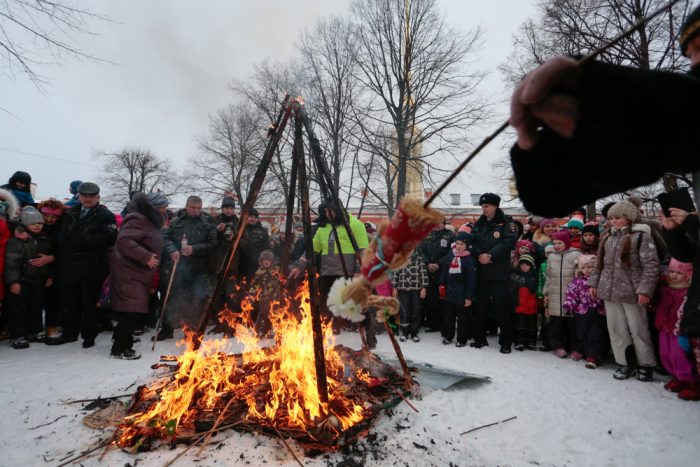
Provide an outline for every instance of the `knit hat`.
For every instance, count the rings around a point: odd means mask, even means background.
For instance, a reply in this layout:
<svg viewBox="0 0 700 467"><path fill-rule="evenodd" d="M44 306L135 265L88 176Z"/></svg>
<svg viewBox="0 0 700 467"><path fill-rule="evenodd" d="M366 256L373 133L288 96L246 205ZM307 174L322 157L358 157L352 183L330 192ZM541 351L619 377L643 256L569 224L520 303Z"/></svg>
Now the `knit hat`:
<svg viewBox="0 0 700 467"><path fill-rule="evenodd" d="M458 232L472 233L470 232L473 231L473 224L469 223L465 223L458 228Z"/></svg>
<svg viewBox="0 0 700 467"><path fill-rule="evenodd" d="M231 208L235 208L235 200L232 198L227 196L222 199L221 209L227 208L227 207Z"/></svg>
<svg viewBox="0 0 700 467"><path fill-rule="evenodd" d="M169 201L167 197L163 194L159 192L151 192L146 195L146 198L149 205L156 209L161 208L167 207L169 205Z"/></svg>
<svg viewBox="0 0 700 467"><path fill-rule="evenodd" d="M681 31L679 41L682 54L687 57L687 48L691 40L699 34L700 34L700 6L698 6L689 14L681 28Z"/></svg>
<svg viewBox="0 0 700 467"><path fill-rule="evenodd" d="M540 221L539 225L540 229L544 229L545 226L551 224L558 225L555 219L551 218L544 218Z"/></svg>
<svg viewBox="0 0 700 467"><path fill-rule="evenodd" d="M23 208L20 216L21 224L25 226L36 224L44 224L44 218L38 210L32 206L27 206Z"/></svg>
<svg viewBox="0 0 700 467"><path fill-rule="evenodd" d="M528 240L522 239L524 240L519 240L516 244L516 250L518 250L522 247L527 247L530 252L534 252L534 246L532 242Z"/></svg>
<svg viewBox="0 0 700 467"><path fill-rule="evenodd" d="M596 263L597 260L595 255L589 254L582 254L577 258L576 262L579 269L579 270L583 268L588 266L593 267L595 267Z"/></svg>
<svg viewBox="0 0 700 467"><path fill-rule="evenodd" d="M274 254L271 250L264 250L260 253L259 260L259 261L261 265L263 260L269 260L273 262L274 262L275 259Z"/></svg>
<svg viewBox="0 0 700 467"><path fill-rule="evenodd" d="M585 208L584 207L580 207L571 211L571 217L579 217L583 219L585 219L587 212Z"/></svg>
<svg viewBox="0 0 700 467"><path fill-rule="evenodd" d="M568 230L559 230L552 235L552 239L561 241L566 245L566 249L570 248L571 242L571 236Z"/></svg>
<svg viewBox="0 0 700 467"><path fill-rule="evenodd" d="M566 227L569 228L577 228L581 231L583 229L584 225L583 221L578 217L573 217L567 222Z"/></svg>
<svg viewBox="0 0 700 467"><path fill-rule="evenodd" d="M612 206L608 211L608 217L623 217L629 220L630 223L634 223L639 221L641 216L640 217L639 209L632 203L628 201L620 201Z"/></svg>
<svg viewBox="0 0 700 467"><path fill-rule="evenodd" d="M687 263L681 262L672 257L668 267L669 272L674 271L685 275L689 282L692 277L693 273L693 268L692 263Z"/></svg>
<svg viewBox="0 0 700 467"><path fill-rule="evenodd" d="M602 216L607 219L610 208L616 204L615 202L608 202L602 207L601 212Z"/></svg>
<svg viewBox="0 0 700 467"><path fill-rule="evenodd" d="M83 182L80 180L75 180L71 182L69 186L69 192L74 195L75 195L78 193L78 189L79 185Z"/></svg>
<svg viewBox="0 0 700 467"><path fill-rule="evenodd" d="M583 227L582 231L582 235L585 233L592 233L599 237L600 233L598 226L595 224L587 224Z"/></svg>
<svg viewBox="0 0 700 467"><path fill-rule="evenodd" d="M252 208L249 213L250 218L251 217L255 217L257 218L259 217L259 213L257 209L253 208Z"/></svg>
<svg viewBox="0 0 700 467"><path fill-rule="evenodd" d="M466 232L458 232L455 238L455 241L460 241L464 243L468 246L471 245L472 241L472 236Z"/></svg>
<svg viewBox="0 0 700 467"><path fill-rule="evenodd" d="M482 205L487 204L493 205L497 207L500 205L501 199L497 194L491 193L485 193L480 196L478 205Z"/></svg>
<svg viewBox="0 0 700 467"><path fill-rule="evenodd" d="M525 254L520 256L518 264L524 264L522 263L528 264L533 268L535 268L535 262L534 258L530 255L529 254Z"/></svg>

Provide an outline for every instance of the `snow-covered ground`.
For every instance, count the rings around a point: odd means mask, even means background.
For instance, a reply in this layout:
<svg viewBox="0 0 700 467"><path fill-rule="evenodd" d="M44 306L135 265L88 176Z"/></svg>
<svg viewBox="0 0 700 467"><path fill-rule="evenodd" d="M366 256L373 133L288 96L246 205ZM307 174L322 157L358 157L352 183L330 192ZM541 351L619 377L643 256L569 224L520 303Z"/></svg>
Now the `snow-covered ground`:
<svg viewBox="0 0 700 467"><path fill-rule="evenodd" d="M662 388L663 382L644 383L634 380L620 382L612 379L613 364L594 370L585 369L583 363L557 359L551 354L530 351L501 355L492 337L490 347L479 350L442 345L438 334L423 334L421 343L406 342L402 346L406 359L490 377L492 382L457 391L434 391L412 402L420 412L416 413L404 402L389 414L383 413L374 426L371 446L365 441L348 452L301 459L308 466L397 465L415 466L528 465L662 466L693 465L700 452L700 403L682 401ZM93 349L82 350L80 342L56 347L34 344L27 350L13 350L6 342L0 343L0 362L2 414L0 421L0 466L55 466L106 437L105 433L87 428L80 422L85 413L81 404L63 405L61 400L101 397L133 392L137 384L149 383L155 372L149 368L163 354L180 352L173 341L161 342L152 354L148 335L135 347L144 354L140 361L120 361L109 358L110 334L102 333ZM199 458L193 448L174 465L298 465L278 439L227 431L215 436ZM81 461L81 465L163 465L175 457L183 447L134 455L113 449L100 462L97 456ZM387 337L380 336L376 353L387 359L396 358ZM341 334L337 343L359 347L358 334ZM515 420L462 435L466 430L516 416ZM302 449L294 445L295 451L302 457Z"/></svg>

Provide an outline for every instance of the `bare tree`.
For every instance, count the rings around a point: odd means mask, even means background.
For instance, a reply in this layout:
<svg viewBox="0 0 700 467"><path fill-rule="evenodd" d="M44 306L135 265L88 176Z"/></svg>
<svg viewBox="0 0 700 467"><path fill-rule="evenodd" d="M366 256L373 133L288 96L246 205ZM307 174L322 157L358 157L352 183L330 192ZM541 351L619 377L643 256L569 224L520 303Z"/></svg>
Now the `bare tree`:
<svg viewBox="0 0 700 467"><path fill-rule="evenodd" d="M96 58L75 45L72 41L73 34L93 34L89 29L89 23L95 20L108 20L105 16L100 15L80 6L78 1L71 0L3 0L0 4L0 56L4 60L3 73L12 79L18 74L24 75L40 88L47 84L47 80L39 73L38 69L48 65L60 62L64 56L95 60Z"/></svg>
<svg viewBox="0 0 700 467"><path fill-rule="evenodd" d="M356 130L356 123L351 117L351 109L360 93L359 82L355 76L356 67L354 45L354 28L348 20L337 17L319 21L313 29L302 33L298 46L301 56L299 65L303 73L303 89L308 94L304 96L315 123L317 135L326 148L331 174L335 187L341 187L341 175L349 157L357 155L356 145L349 142ZM351 193L353 178L349 177L348 186L342 187ZM355 164L350 169L354 172Z"/></svg>
<svg viewBox="0 0 700 467"><path fill-rule="evenodd" d="M159 191L168 196L175 195L182 185L180 177L173 171L169 160L160 158L148 150L126 148L116 153L106 152L97 153L97 157L104 161L102 171L105 175L100 179L106 186L108 194L105 198L111 202L126 203L129 199L132 192L143 192L147 193Z"/></svg>
<svg viewBox="0 0 700 467"><path fill-rule="evenodd" d="M478 29L463 33L448 26L438 11L435 0L355 0L352 9L356 26L356 60L359 71L358 78L371 95L366 104L368 111L356 113L358 123L362 126L363 144L369 145L368 152L383 153L370 145L378 139L372 137L377 130L383 131L387 125L392 129L394 141L393 159L389 162L397 173L393 199L398 200L405 194L408 174L411 165L427 164L434 173L446 173L445 156L462 151L468 143L469 131L484 118L487 105L475 91L483 75L469 66L468 60L479 44L481 35ZM431 164L432 156L440 153L441 165Z"/></svg>
<svg viewBox="0 0 700 467"><path fill-rule="evenodd" d="M531 70L553 56L564 54L574 55L587 54L599 48L628 29L650 13L668 4L668 0L541 0L538 5L537 19L527 21L513 40L515 48L501 68L508 79L516 83ZM607 63L626 65L648 70L680 71L686 66L678 47L677 38L680 28L691 7L691 0L683 0L661 15L644 24L638 31L600 54L600 60Z"/></svg>
<svg viewBox="0 0 700 467"><path fill-rule="evenodd" d="M264 117L247 102L222 108L210 119L208 135L199 138L199 154L190 158L185 174L189 190L211 197L222 197L227 192L233 192L241 203L245 202L253 176L261 160L265 146L266 123ZM263 190L261 197L266 196Z"/></svg>

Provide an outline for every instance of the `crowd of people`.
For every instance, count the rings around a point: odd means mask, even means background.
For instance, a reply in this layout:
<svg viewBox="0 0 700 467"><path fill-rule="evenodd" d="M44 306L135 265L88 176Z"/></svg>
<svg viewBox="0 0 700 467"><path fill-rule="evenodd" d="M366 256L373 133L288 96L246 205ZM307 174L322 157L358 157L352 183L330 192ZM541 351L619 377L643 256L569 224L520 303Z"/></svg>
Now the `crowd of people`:
<svg viewBox="0 0 700 467"><path fill-rule="evenodd" d="M455 229L445 218L418 246L406 267L391 274L391 279L377 287L375 294L397 297L401 311L395 323L400 341L421 341L420 332L439 332L444 345L480 349L489 345L487 335L497 335L500 353L537 350L584 363L590 370L613 360L618 365L613 377L651 382L655 371L672 374L666 388L677 392L682 399L699 400L700 341L686 337L679 327L694 268L687 258L688 238L681 226L697 224L697 214L674 209L659 221L643 217L640 200L635 198L606 204L601 214L590 220L584 208L574 210L563 220L530 216L524 224L502 212L499 195L486 192L479 200L482 216ZM307 261L303 224L295 219L293 241L285 247L284 236L274 225L269 231L261 224L257 210L250 211L238 252L227 265L228 251L238 227L235 199L225 196L218 215L204 214L200 197L190 195L183 210L171 213L167 197L160 193L135 193L119 215L100 204L100 189L95 183L75 181L69 185L74 198L65 204L52 199L36 203L29 192L31 177L18 171L0 191L0 262L2 312L12 348L25 349L34 341L56 346L81 340L83 348L90 348L101 331L112 330L112 357L124 359L140 358L133 346L147 328L156 328L163 298L169 294L168 311L154 339L172 339L175 327L198 328L211 308L241 309L241 300L248 299L255 305L249 324L261 338L273 336L269 311L284 287L297 288ZM331 314L325 301L334 280L356 274L362 253L377 232L374 224L362 222L331 203L323 203L310 230L317 271L322 314L336 332L357 330L352 323ZM365 326L368 346L373 347L380 328L369 313ZM216 277L229 265L226 288L215 297ZM290 273L279 270L284 256ZM218 331L233 332L230 328L219 324Z"/></svg>

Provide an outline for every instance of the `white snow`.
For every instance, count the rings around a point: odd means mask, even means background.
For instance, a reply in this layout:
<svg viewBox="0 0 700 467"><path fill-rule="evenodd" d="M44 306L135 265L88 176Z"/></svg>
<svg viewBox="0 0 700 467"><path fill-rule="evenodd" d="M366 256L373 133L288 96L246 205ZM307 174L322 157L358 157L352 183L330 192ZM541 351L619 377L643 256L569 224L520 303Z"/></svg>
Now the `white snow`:
<svg viewBox="0 0 700 467"><path fill-rule="evenodd" d="M683 401L663 389L663 380L645 384L636 380L617 381L612 378L613 364L594 370L586 369L582 362L558 359L550 354L530 351L501 355L492 337L491 346L480 350L441 345L438 333L422 334L423 341L402 343L403 354L412 361L491 377L492 383L454 392L434 391L411 403L421 412L416 414L406 403L398 405L391 416L383 413L372 428L382 447L361 457L362 444L353 451L355 461L363 465L404 465L408 466L537 465L653 466L692 465L700 450L700 403ZM13 350L5 341L0 346L0 360L2 415L0 425L0 466L55 466L105 438L108 434L82 426L83 404L62 405L61 400L101 397L134 392L137 385L147 383L157 374L149 368L163 354L179 353L173 340L159 343L155 352L151 352L149 335L134 347L144 355L138 361L120 361L109 358L110 334L102 333L93 349L82 349L80 342L53 347L33 343L28 350ZM199 458L193 448L174 465L298 465L278 439L227 431L214 437ZM175 457L184 447L132 455L113 449L100 462L97 455L79 462L83 465L163 465ZM306 459L299 445L292 445L307 466L336 465L350 456L339 453ZM387 337L382 335L376 352L385 359L396 359ZM359 337L355 332L339 336L338 343L359 347ZM466 430L513 417L518 419L463 435ZM230 351L240 351L233 343Z"/></svg>

